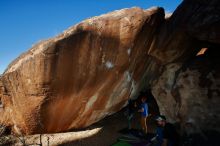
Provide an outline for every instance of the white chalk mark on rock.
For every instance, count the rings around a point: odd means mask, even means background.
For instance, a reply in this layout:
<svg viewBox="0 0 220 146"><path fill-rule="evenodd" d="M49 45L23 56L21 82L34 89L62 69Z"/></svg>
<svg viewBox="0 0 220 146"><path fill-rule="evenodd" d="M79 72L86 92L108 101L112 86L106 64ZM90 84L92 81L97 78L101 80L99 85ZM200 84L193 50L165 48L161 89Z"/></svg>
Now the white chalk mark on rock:
<svg viewBox="0 0 220 146"><path fill-rule="evenodd" d="M131 54L131 50L130 47L127 51L127 54L130 55Z"/></svg>
<svg viewBox="0 0 220 146"><path fill-rule="evenodd" d="M105 66L109 69L113 68L114 66L114 64L112 62L108 61L105 63Z"/></svg>

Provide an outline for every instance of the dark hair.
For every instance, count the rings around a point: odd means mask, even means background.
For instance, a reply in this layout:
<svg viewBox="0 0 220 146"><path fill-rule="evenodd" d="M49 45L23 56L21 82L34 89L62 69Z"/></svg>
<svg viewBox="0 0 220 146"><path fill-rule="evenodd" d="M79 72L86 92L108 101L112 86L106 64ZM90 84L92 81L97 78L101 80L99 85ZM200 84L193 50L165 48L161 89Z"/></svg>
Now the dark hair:
<svg viewBox="0 0 220 146"><path fill-rule="evenodd" d="M161 118L166 121L166 117L164 115L160 115Z"/></svg>

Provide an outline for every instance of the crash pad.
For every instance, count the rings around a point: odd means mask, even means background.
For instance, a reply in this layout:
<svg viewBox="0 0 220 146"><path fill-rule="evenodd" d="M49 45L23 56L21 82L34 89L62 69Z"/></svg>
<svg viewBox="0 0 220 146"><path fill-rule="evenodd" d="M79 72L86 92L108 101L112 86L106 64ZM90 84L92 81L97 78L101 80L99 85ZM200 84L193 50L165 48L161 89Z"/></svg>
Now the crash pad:
<svg viewBox="0 0 220 146"><path fill-rule="evenodd" d="M124 141L119 141L114 144L111 146L132 146L132 145Z"/></svg>

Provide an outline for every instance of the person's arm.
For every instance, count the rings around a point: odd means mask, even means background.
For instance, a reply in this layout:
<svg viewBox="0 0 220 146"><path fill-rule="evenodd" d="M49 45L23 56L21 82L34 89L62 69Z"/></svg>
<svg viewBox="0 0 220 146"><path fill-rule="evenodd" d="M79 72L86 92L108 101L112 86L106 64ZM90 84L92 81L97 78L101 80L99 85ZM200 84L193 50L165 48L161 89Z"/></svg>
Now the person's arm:
<svg viewBox="0 0 220 146"><path fill-rule="evenodd" d="M163 141L162 146L167 146L167 142L168 144L167 140L168 141L167 139L163 139Z"/></svg>
<svg viewBox="0 0 220 146"><path fill-rule="evenodd" d="M166 124L163 130L163 137L162 146L168 146L168 140L170 136L169 133L169 129Z"/></svg>
<svg viewBox="0 0 220 146"><path fill-rule="evenodd" d="M137 111L139 112L144 112L144 109L142 108Z"/></svg>

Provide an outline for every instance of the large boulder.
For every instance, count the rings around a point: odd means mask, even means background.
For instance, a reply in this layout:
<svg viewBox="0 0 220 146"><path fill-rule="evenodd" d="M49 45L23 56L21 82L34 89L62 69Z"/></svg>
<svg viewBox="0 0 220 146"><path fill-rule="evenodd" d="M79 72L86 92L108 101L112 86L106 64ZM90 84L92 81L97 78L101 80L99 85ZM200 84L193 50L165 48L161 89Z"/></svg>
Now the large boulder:
<svg viewBox="0 0 220 146"><path fill-rule="evenodd" d="M54 38L41 42L12 62L4 73L0 78L0 97L1 101L0 116L0 123L12 127L14 132L28 134L35 133L58 132L73 129L83 128L105 117L118 111L125 106L129 98L135 98L140 91L150 88L158 104L161 113L167 116L168 121L175 122L180 122L183 128L185 124L195 125L197 130L216 130L220 131L218 124L220 120L219 113L220 94L219 77L219 58L218 51L220 44L220 2L217 0L184 0L171 16L165 15L163 8L153 8L146 10L138 8L125 9L83 21L67 30L62 34ZM205 55L196 56L202 48L206 50Z"/></svg>
<svg viewBox="0 0 220 146"><path fill-rule="evenodd" d="M219 70L220 57L219 53L220 45L220 2L216 0L209 1L205 0L184 0L180 6L175 11L171 17L167 19L167 20L160 30L159 34L155 39L155 44L153 44L151 51L149 54L159 59L163 63L163 68L160 76L151 85L153 93L157 101L161 114L165 114L170 122L180 122L183 128L184 128L191 124L191 132L200 132L204 130L215 130L220 131L220 117L219 115L220 109L219 105L220 101L220 93Z"/></svg>
<svg viewBox="0 0 220 146"><path fill-rule="evenodd" d="M1 88L2 88L0 96L3 108L0 112L0 122L12 127L12 130L16 133L23 133L28 134L66 131L72 129L77 129L86 127L101 119L118 111L126 105L128 99L134 97L143 87L142 82L146 75L146 68L149 64L153 70L157 70L157 64L150 64L150 58L146 57L146 49L151 45L152 37L156 32L158 27L164 19L164 10L161 8L152 8L147 10L143 10L139 8L132 8L113 12L108 14L86 20L70 28L60 35L54 38L41 42L22 55L10 64L0 79L2 83Z"/></svg>

